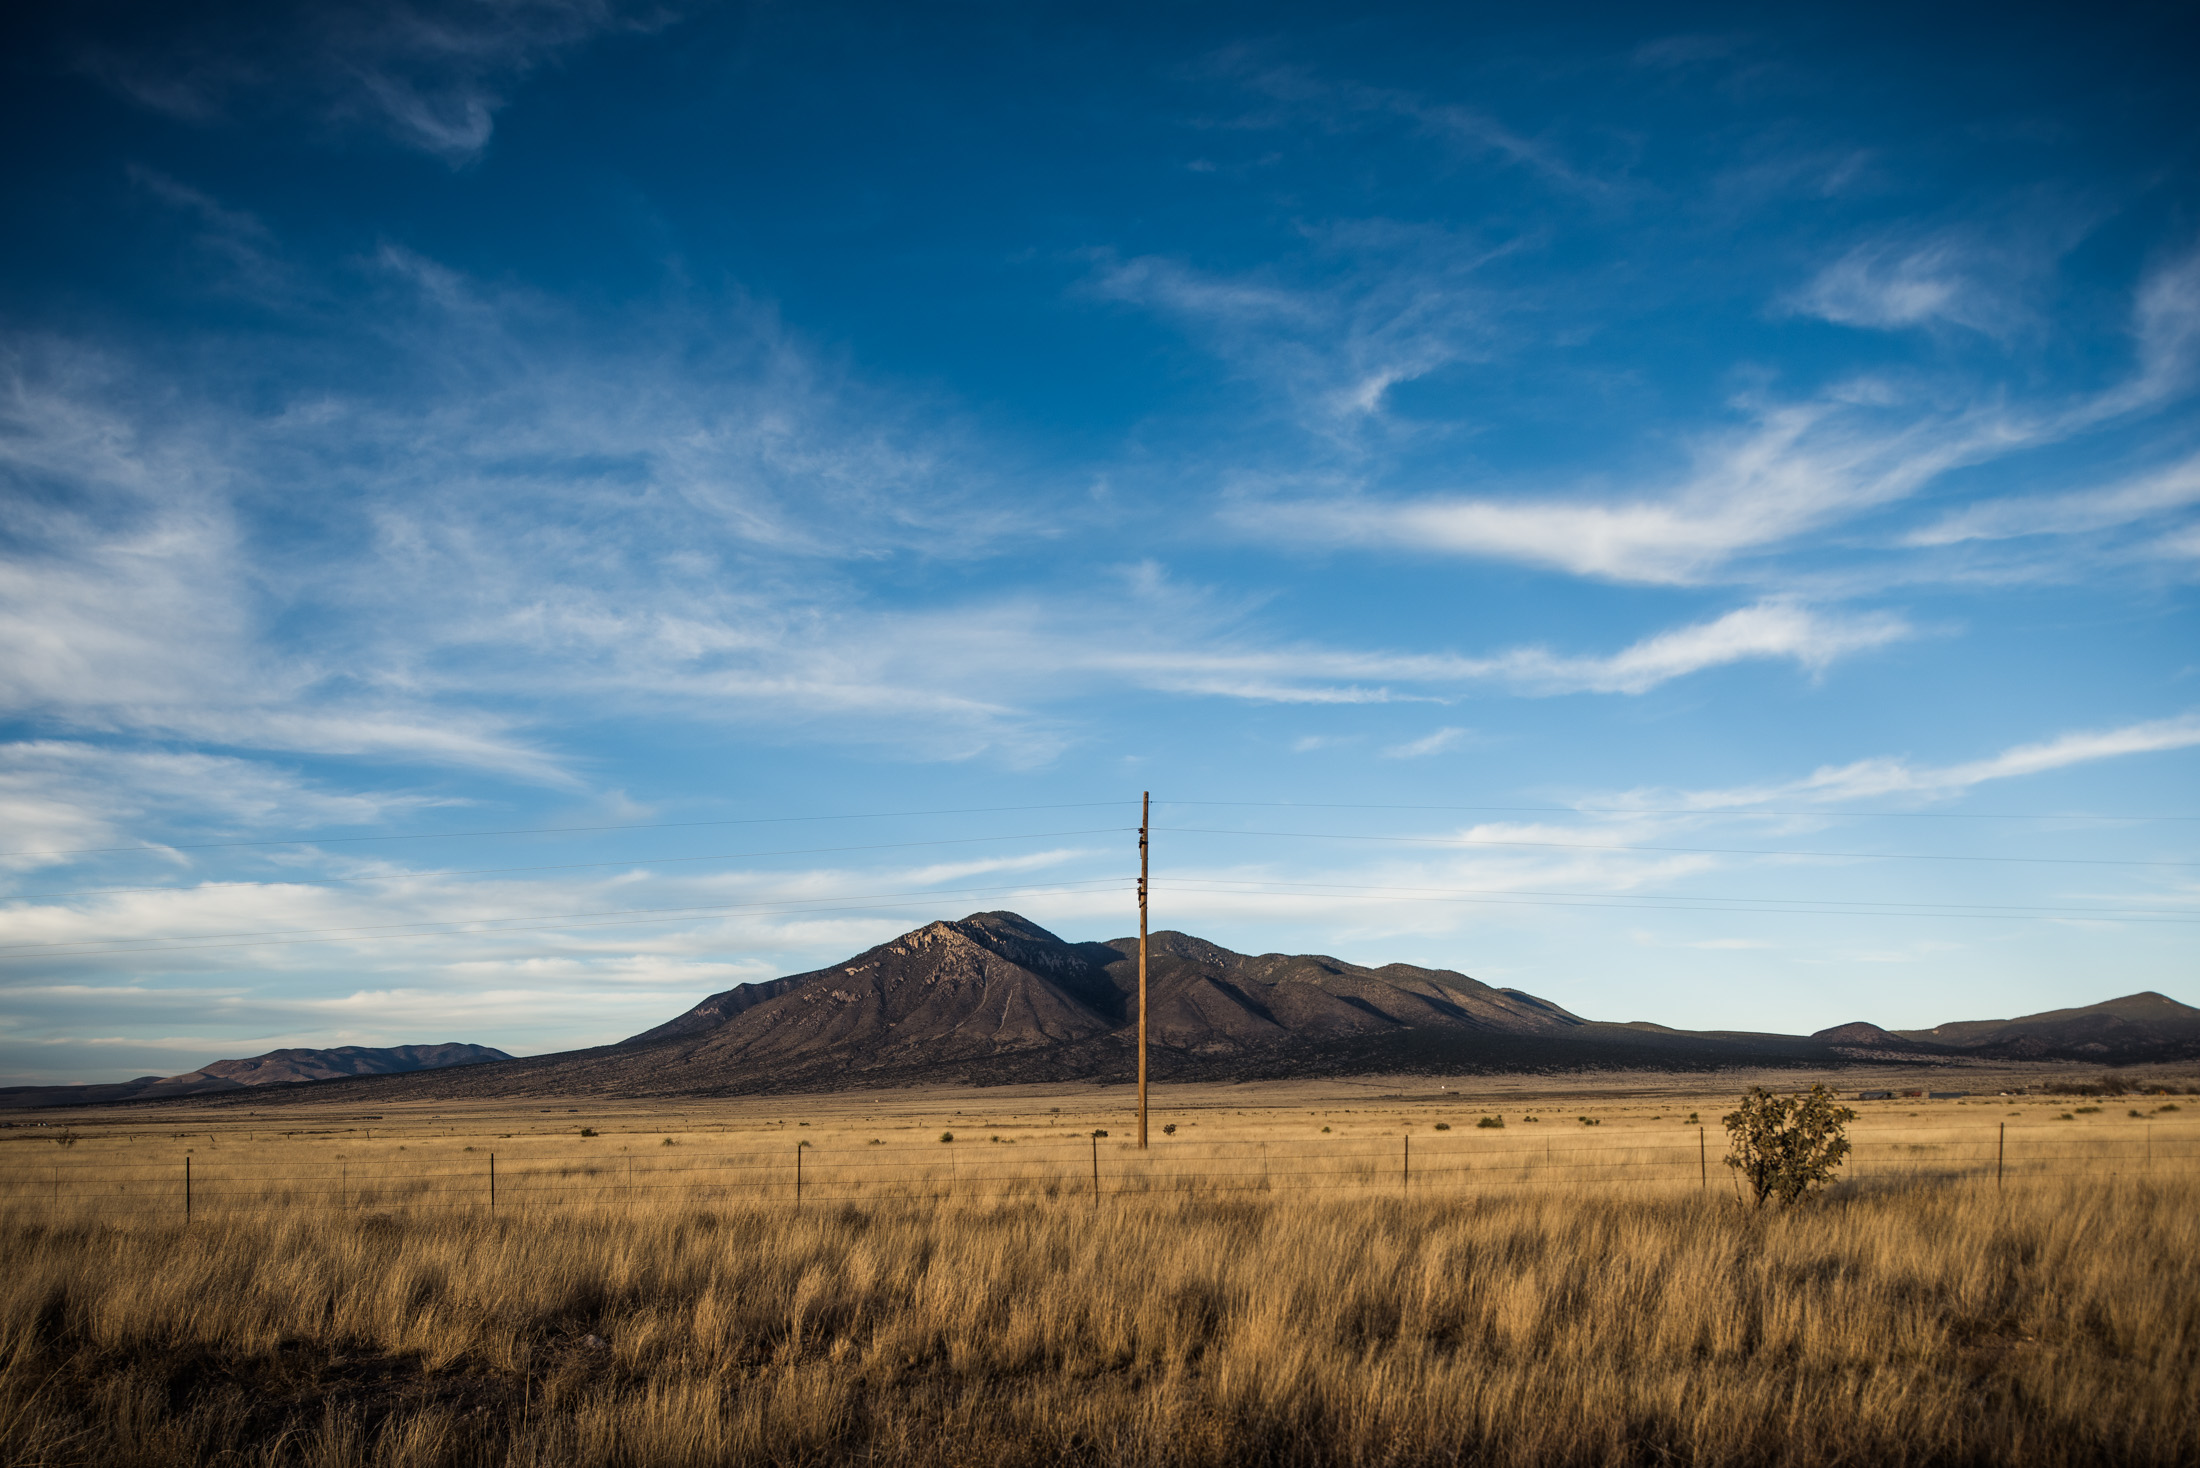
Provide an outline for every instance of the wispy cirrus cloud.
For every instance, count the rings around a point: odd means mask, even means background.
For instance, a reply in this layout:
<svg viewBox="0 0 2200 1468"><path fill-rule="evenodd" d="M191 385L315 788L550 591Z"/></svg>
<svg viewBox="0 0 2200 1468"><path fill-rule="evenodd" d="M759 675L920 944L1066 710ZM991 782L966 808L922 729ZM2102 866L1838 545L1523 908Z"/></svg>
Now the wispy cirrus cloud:
<svg viewBox="0 0 2200 1468"><path fill-rule="evenodd" d="M1417 759L1439 754L1458 747L1472 737L1472 730L1455 726L1444 726L1421 738L1388 747L1382 751L1385 757L1397 759Z"/></svg>
<svg viewBox="0 0 2200 1468"><path fill-rule="evenodd" d="M2200 455L2195 455L2158 470L2103 487L2053 495L2009 497L1975 504L1909 534L1907 544L1939 547L1974 540L2000 540L2035 536L2080 534L2162 519L2200 504Z"/></svg>
<svg viewBox="0 0 2200 1468"><path fill-rule="evenodd" d="M1301 427L1326 437L1351 432L1384 413L1390 391L1452 364L1488 358L1513 302L1474 279L1482 268L1516 248L1512 241L1487 242L1385 220L1364 220L1303 231L1311 256L1296 267L1232 275L1202 270L1184 260L1152 255L1121 259L1101 254L1084 288L1091 295L1142 307L1179 324L1240 376L1279 393Z"/></svg>
<svg viewBox="0 0 2200 1468"><path fill-rule="evenodd" d="M1898 757L1880 757L1820 768L1804 778L1765 785L1690 792L1638 791L1621 801L1653 808L1679 807L1707 812L1787 805L1823 805L1832 810L1845 802L1893 797L1925 801L1954 798L1982 784L2040 774L2093 762L2200 747L2200 714L2187 714L2107 729L2073 731L2040 741L2017 745L1983 758L1946 765L1920 765Z"/></svg>
<svg viewBox="0 0 2200 1468"><path fill-rule="evenodd" d="M675 19L677 7L659 0L423 0L392 4L317 0L271 9L188 7L154 25L135 12L127 29L86 26L74 41L82 68L136 103L175 118L207 124L262 113L303 113L330 129L362 128L457 166L477 158L490 142L496 115L524 79L604 35L658 29Z"/></svg>
<svg viewBox="0 0 2200 1468"><path fill-rule="evenodd" d="M2156 411L2190 391L2200 350L2200 252L2175 258L2142 281L2132 308L2133 368L2120 382L2074 399L2017 406L1997 395L1882 377L1849 378L1803 401L1750 403L1745 427L1698 438L1686 471L1636 494L1515 496L1248 493L1223 508L1224 521L1252 538L1503 559L1615 582L1684 585L1734 576L1737 568L1908 502L1955 471L2069 442L2120 419ZM2156 503L2182 494L2181 468L2115 499L2090 501L2098 508ZM1973 537L1928 531L1906 538L1879 534L1858 539L1878 551L1921 548ZM1981 512L1981 526L2006 512L1995 509Z"/></svg>

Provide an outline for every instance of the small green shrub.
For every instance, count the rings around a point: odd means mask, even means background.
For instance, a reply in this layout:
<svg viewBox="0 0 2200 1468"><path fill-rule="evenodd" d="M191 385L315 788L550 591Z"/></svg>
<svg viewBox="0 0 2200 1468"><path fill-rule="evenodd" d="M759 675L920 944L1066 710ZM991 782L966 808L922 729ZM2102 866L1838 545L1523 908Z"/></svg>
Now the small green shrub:
<svg viewBox="0 0 2200 1468"><path fill-rule="evenodd" d="M1326 1134L1331 1132L1331 1128L1326 1125L1321 1128L1321 1132Z"/></svg>
<svg viewBox="0 0 2200 1468"><path fill-rule="evenodd" d="M1164 1135L1173 1135L1177 1130L1177 1125L1173 1123L1166 1123L1161 1129Z"/></svg>
<svg viewBox="0 0 2200 1468"><path fill-rule="evenodd" d="M951 1131L943 1131L939 1139L942 1144L951 1143L955 1140L954 1135Z"/></svg>
<svg viewBox="0 0 2200 1468"><path fill-rule="evenodd" d="M1478 1129L1500 1129L1504 1127L1505 1123L1502 1116L1483 1116L1476 1124Z"/></svg>
<svg viewBox="0 0 2200 1468"><path fill-rule="evenodd" d="M1434 1126L1434 1130L1439 1131L1449 1131L1451 1128L1449 1122L1437 1122Z"/></svg>
<svg viewBox="0 0 2200 1468"><path fill-rule="evenodd" d="M2098 1114L2102 1108L2095 1106L2086 1106L2074 1108L2077 1115L2089 1115Z"/></svg>
<svg viewBox="0 0 2200 1468"><path fill-rule="evenodd" d="M1791 1205L1831 1182L1852 1147L1845 1135L1846 1124L1857 1117L1852 1109L1839 1105L1836 1097L1822 1084L1814 1084L1809 1092L1789 1097L1776 1096L1760 1087L1751 1087L1736 1110L1722 1118L1731 1143L1725 1164L1744 1174L1759 1208L1770 1197Z"/></svg>
<svg viewBox="0 0 2200 1468"><path fill-rule="evenodd" d="M2156 1113L2173 1113L2179 1111L2180 1107L2173 1103L2161 1105L2155 1108Z"/></svg>
<svg viewBox="0 0 2200 1468"><path fill-rule="evenodd" d="M1595 1126L1600 1124L1598 1119L1585 1115L1578 1118L1581 1125L1588 1126Z"/></svg>
<svg viewBox="0 0 2200 1468"><path fill-rule="evenodd" d="M675 1140L671 1137L665 1137L662 1142L662 1146L669 1147L676 1145Z"/></svg>
<svg viewBox="0 0 2200 1468"><path fill-rule="evenodd" d="M580 1137L596 1137L598 1134L595 1129L587 1127L582 1127L579 1133Z"/></svg>

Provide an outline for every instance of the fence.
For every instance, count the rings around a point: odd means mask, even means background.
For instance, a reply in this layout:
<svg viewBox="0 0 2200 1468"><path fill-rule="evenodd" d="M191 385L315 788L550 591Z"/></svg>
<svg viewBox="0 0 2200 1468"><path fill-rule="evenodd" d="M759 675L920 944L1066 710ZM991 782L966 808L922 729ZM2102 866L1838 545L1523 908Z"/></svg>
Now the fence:
<svg viewBox="0 0 2200 1468"><path fill-rule="evenodd" d="M704 1208L851 1202L1041 1200L1086 1203L1171 1195L1250 1196L1374 1194L1444 1198L1526 1188L1572 1187L1610 1193L1736 1190L1719 1142L1692 1128L1673 1140L1593 1136L1554 1128L1551 1135L1491 1134L1162 1143L1145 1152L1118 1141L796 1144L711 1151L703 1147L609 1151L616 1139L536 1138L498 1149L330 1158L306 1150L261 1162L227 1147L159 1162L11 1144L0 1157L0 1209L67 1219L204 1218L273 1208L384 1213L434 1209L498 1211L667 1204ZM1922 1179L2000 1181L2044 1176L2200 1175L2200 1133L2101 1135L2050 1126L1932 1134L1928 1140L1858 1139L1841 1176L1848 1186Z"/></svg>

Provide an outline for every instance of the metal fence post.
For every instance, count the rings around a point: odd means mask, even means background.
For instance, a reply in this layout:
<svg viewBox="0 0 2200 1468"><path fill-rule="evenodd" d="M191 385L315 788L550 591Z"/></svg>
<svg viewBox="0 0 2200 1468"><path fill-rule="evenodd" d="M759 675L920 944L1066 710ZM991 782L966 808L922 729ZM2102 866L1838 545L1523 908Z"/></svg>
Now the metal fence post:
<svg viewBox="0 0 2200 1468"><path fill-rule="evenodd" d="M1097 1155L1097 1134L1091 1138L1092 1160L1093 1199L1096 1209L1100 1200L1100 1179Z"/></svg>
<svg viewBox="0 0 2200 1468"><path fill-rule="evenodd" d="M185 1161L185 1183L186 1223L190 1221L192 1213L192 1180L191 1157L187 1154Z"/></svg>
<svg viewBox="0 0 2200 1468"><path fill-rule="evenodd" d="M2006 1122L1997 1124L1997 1187L2001 1186L2004 1178L2006 1139Z"/></svg>
<svg viewBox="0 0 2200 1468"><path fill-rule="evenodd" d="M1402 1192L1410 1190L1410 1133L1404 1137L1402 1177Z"/></svg>
<svg viewBox="0 0 2200 1468"><path fill-rule="evenodd" d="M803 1182L803 1146L798 1142L796 1153L795 1200L798 1205L802 1202Z"/></svg>
<svg viewBox="0 0 2200 1468"><path fill-rule="evenodd" d="M490 1152L488 1159L489 1205L492 1212L496 1205L496 1181L494 1152Z"/></svg>
<svg viewBox="0 0 2200 1468"><path fill-rule="evenodd" d="M1704 1126L1699 1125L1699 1154L1700 1188L1703 1192L1708 1190L1708 1168L1706 1130Z"/></svg>

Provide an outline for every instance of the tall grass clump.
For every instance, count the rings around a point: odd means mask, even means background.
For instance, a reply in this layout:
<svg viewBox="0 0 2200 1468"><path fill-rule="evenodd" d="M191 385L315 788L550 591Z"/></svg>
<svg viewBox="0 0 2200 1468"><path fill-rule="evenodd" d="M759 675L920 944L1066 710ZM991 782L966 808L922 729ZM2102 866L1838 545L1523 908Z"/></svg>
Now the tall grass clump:
<svg viewBox="0 0 2200 1468"><path fill-rule="evenodd" d="M48 1221L26 1206L0 1216L0 1460L12 1464L756 1465L833 1463L1239 1465L2178 1465L2200 1456L2200 1183L2127 1179L1843 1188L1806 1206L1758 1211L1721 1195L1628 1198L1563 1188L1440 1200L1169 1197L1124 1202L894 1203L708 1210L677 1204L418 1214L271 1211L191 1226Z"/></svg>

